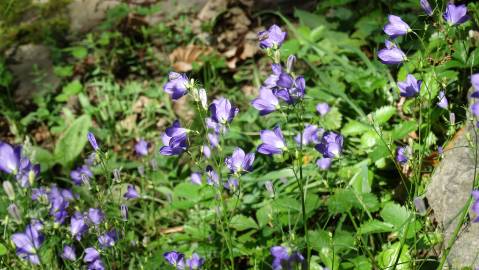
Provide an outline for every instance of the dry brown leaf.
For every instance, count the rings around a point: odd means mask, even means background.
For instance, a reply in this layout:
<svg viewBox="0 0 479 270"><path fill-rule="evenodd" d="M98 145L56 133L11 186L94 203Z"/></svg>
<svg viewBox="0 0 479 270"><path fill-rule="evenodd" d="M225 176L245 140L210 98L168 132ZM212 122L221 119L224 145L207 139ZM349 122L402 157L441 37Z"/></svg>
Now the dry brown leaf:
<svg viewBox="0 0 479 270"><path fill-rule="evenodd" d="M180 47L174 50L169 56L170 61L175 71L180 72L187 72L192 70L192 65L195 61L201 64L198 60L200 56L211 54L212 50L211 48L207 48L195 45L189 45L185 47Z"/></svg>
<svg viewBox="0 0 479 270"><path fill-rule="evenodd" d="M133 114L128 116L127 117L119 122L119 125L121 128L126 130L129 131L133 130L136 126L137 116L137 114Z"/></svg>
<svg viewBox="0 0 479 270"><path fill-rule="evenodd" d="M134 104L132 109L134 113L138 114L142 112L145 107L149 104L150 104L151 100L147 97L143 96L140 96Z"/></svg>

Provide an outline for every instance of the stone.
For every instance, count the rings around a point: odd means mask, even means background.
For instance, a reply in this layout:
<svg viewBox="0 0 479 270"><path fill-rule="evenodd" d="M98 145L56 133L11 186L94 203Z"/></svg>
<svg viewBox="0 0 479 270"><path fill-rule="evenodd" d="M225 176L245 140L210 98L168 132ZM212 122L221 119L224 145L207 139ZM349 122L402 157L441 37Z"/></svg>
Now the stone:
<svg viewBox="0 0 479 270"><path fill-rule="evenodd" d="M429 204L434 211L434 217L442 230L444 235L443 250L445 249L459 221L458 215L471 195L474 177L476 170L474 151L470 144L474 142L474 127L468 124L463 129L459 130L449 145L445 148L442 160L432 175L430 183L427 188L426 194ZM479 224L466 222L463 226L455 243L447 259L447 267L444 269L460 269L467 266L479 267L479 262L476 258L478 254L479 246L479 241L476 240L479 233ZM471 211L469 214L471 219L473 218Z"/></svg>
<svg viewBox="0 0 479 270"><path fill-rule="evenodd" d="M58 87L60 80L53 72L53 66L49 49L46 46L33 44L26 44L18 47L9 61L8 67L11 71L13 75L16 88L14 95L15 101L25 101L32 97L33 93L42 90L52 90Z"/></svg>
<svg viewBox="0 0 479 270"><path fill-rule="evenodd" d="M74 0L69 4L68 9L70 20L70 32L76 34L81 34L86 33L91 30L95 27L102 22L106 15L107 10L121 3L120 1L110 0Z"/></svg>

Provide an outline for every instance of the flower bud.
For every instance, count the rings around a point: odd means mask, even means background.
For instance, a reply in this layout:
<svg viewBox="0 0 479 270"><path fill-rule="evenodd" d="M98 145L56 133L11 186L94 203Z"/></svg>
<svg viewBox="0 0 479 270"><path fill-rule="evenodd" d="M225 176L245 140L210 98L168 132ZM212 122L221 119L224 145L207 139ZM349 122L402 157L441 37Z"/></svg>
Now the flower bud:
<svg viewBox="0 0 479 270"><path fill-rule="evenodd" d="M121 170L117 168L113 170L113 178L116 183L120 183L121 181L121 174L120 176Z"/></svg>
<svg viewBox="0 0 479 270"><path fill-rule="evenodd" d="M2 184L4 190L7 195L8 199L12 201L15 199L15 192L13 186L10 181L4 181Z"/></svg>
<svg viewBox="0 0 479 270"><path fill-rule="evenodd" d="M269 195L273 197L274 195L274 189L272 181L266 181L265 183L265 187L268 192L269 193L271 194Z"/></svg>
<svg viewBox="0 0 479 270"><path fill-rule="evenodd" d="M203 89L199 89L199 99L201 103L202 108L206 110L208 109L207 102L207 97L206 90L202 88Z"/></svg>
<svg viewBox="0 0 479 270"><path fill-rule="evenodd" d="M128 209L127 205L123 204L121 205L120 206L120 211L123 221L127 221L128 219Z"/></svg>
<svg viewBox="0 0 479 270"><path fill-rule="evenodd" d="M143 165L139 165L141 166L138 166L137 171L138 169L138 173L141 174L139 175L143 177L145 174L145 167Z"/></svg>
<svg viewBox="0 0 479 270"><path fill-rule="evenodd" d="M449 115L449 120L451 125L455 125L455 118L456 120L455 115L452 111Z"/></svg>
<svg viewBox="0 0 479 270"><path fill-rule="evenodd" d="M287 60L286 70L288 73L292 72L293 68L294 65L296 61L296 57L294 55L290 55Z"/></svg>
<svg viewBox="0 0 479 270"><path fill-rule="evenodd" d="M423 198L419 197L415 197L414 200L414 204L417 211L420 215L425 215L427 210Z"/></svg>
<svg viewBox="0 0 479 270"><path fill-rule="evenodd" d="M157 158L154 158L150 160L150 165L153 171L157 171L158 169L158 163L156 159Z"/></svg>
<svg viewBox="0 0 479 270"><path fill-rule="evenodd" d="M20 210L16 204L10 204L7 208L7 210L9 214L12 218L12 219L18 223L21 223L22 219L22 214Z"/></svg>

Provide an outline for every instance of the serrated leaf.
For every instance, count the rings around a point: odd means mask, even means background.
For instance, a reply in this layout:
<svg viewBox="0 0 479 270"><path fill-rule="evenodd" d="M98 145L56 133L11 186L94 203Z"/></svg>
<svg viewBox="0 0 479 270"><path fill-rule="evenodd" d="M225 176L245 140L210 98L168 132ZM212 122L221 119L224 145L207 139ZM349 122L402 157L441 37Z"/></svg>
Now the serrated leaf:
<svg viewBox="0 0 479 270"><path fill-rule="evenodd" d="M76 119L60 138L55 146L54 155L56 161L64 166L70 163L78 157L87 142L87 134L92 124L90 116L84 115Z"/></svg>
<svg viewBox="0 0 479 270"><path fill-rule="evenodd" d="M361 142L361 147L370 151L371 148L375 146L380 139L377 133L373 131L367 131L362 135L360 140Z"/></svg>
<svg viewBox="0 0 479 270"><path fill-rule="evenodd" d="M342 115L336 107L332 107L330 111L323 117L320 119L320 123L323 128L327 130L335 130L340 128L342 124Z"/></svg>
<svg viewBox="0 0 479 270"><path fill-rule="evenodd" d="M392 140L397 140L401 139L405 137L410 133L416 130L418 126L417 122L415 120L411 120L411 121L402 122L394 127L394 128L391 132L392 135L391 136Z"/></svg>
<svg viewBox="0 0 479 270"><path fill-rule="evenodd" d="M347 136L353 136L358 135L370 130L371 129L370 126L367 125L355 120L351 120L342 128L341 133L342 135Z"/></svg>
<svg viewBox="0 0 479 270"><path fill-rule="evenodd" d="M380 214L384 221L393 225L396 230L398 230L404 226L408 220L411 214L404 206L401 206L393 202L388 202L383 208L380 213Z"/></svg>
<svg viewBox="0 0 479 270"><path fill-rule="evenodd" d="M4 256L3 255L7 254L8 250L7 249L4 245L0 243L0 256Z"/></svg>
<svg viewBox="0 0 479 270"><path fill-rule="evenodd" d="M384 222L377 220L370 220L366 222L362 224L361 224L357 232L359 235L364 234L377 233L390 232L394 231L394 227L392 224Z"/></svg>
<svg viewBox="0 0 479 270"><path fill-rule="evenodd" d="M291 197L279 197L281 198L276 199L272 202L272 206L275 211L281 211L285 212L292 211L301 211L301 206L300 202L296 199Z"/></svg>
<svg viewBox="0 0 479 270"><path fill-rule="evenodd" d="M378 255L377 259L380 269L388 269L409 270L410 268L411 256L409 252L409 248L408 245L403 245L401 249L401 243L397 242L389 247L385 247L382 252ZM398 258L399 255L399 260Z"/></svg>
<svg viewBox="0 0 479 270"><path fill-rule="evenodd" d="M270 205L266 205L256 211L256 217L258 221L260 227L264 227L265 226L271 221L272 221L273 214L273 210L271 206Z"/></svg>
<svg viewBox="0 0 479 270"><path fill-rule="evenodd" d="M328 209L330 213L335 214L345 213L349 211L357 200L352 190L345 189L341 189L336 192L336 193L329 197L328 202L327 200Z"/></svg>
<svg viewBox="0 0 479 270"><path fill-rule="evenodd" d="M231 227L239 231L241 231L249 229L257 229L258 227L256 223L251 217L247 217L243 215L237 215L233 217L230 222L230 227Z"/></svg>
<svg viewBox="0 0 479 270"><path fill-rule="evenodd" d="M396 108L392 106L383 106L372 113L372 115L374 123L380 125L386 123L390 118L396 114Z"/></svg>
<svg viewBox="0 0 479 270"><path fill-rule="evenodd" d="M201 186L190 183L181 183L177 185L176 185L173 191L175 196L186 198L194 202L199 201L200 199L199 191L201 188Z"/></svg>

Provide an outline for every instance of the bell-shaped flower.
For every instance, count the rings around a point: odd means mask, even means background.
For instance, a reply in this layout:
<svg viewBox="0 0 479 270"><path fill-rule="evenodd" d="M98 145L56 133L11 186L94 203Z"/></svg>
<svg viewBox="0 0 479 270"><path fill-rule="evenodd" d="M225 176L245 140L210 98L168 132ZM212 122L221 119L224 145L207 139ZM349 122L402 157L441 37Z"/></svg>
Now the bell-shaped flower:
<svg viewBox="0 0 479 270"><path fill-rule="evenodd" d="M323 156L324 157L329 158L333 158L337 157L341 154L343 146L343 136L334 132L330 131L324 133L320 142L320 143L315 146L316 150L320 152Z"/></svg>
<svg viewBox="0 0 479 270"><path fill-rule="evenodd" d="M234 149L232 156L226 158L225 161L226 166L229 168L232 173L239 174L243 172L251 172L252 170L252 166L255 158L255 154L254 153L250 153L246 154L245 153L241 148L238 147Z"/></svg>
<svg viewBox="0 0 479 270"><path fill-rule="evenodd" d="M266 115L275 111L280 107L278 98L274 95L272 90L268 88L264 87L260 87L259 97L255 99L251 102L252 106L258 110L259 110L260 115Z"/></svg>
<svg viewBox="0 0 479 270"><path fill-rule="evenodd" d="M169 94L173 100L176 100L180 98L185 95L188 91L188 79L185 74L182 74L174 72L170 72L169 75L168 81L164 86L163 88L165 92Z"/></svg>
<svg viewBox="0 0 479 270"><path fill-rule="evenodd" d="M298 252L292 252L289 248L281 246L275 246L270 249L271 254L273 257L273 261L272 266L273 270L290 270L295 269L294 267L304 261L304 257Z"/></svg>
<svg viewBox="0 0 479 270"><path fill-rule="evenodd" d="M209 108L211 114L211 118L214 122L224 126L228 123L231 123L234 117L238 114L239 110L239 109L232 105L231 103L228 99L224 98L220 98L213 101Z"/></svg>
<svg viewBox="0 0 479 270"><path fill-rule="evenodd" d="M280 128L279 127L275 127L272 131L270 130L262 130L260 133L260 137L263 143L262 144L258 146L257 151L260 153L267 155L280 154L284 151L287 150L286 143Z"/></svg>
<svg viewBox="0 0 479 270"><path fill-rule="evenodd" d="M432 16L433 12L432 8L429 2L427 1L429 0L420 0L420 3L421 7L428 16Z"/></svg>
<svg viewBox="0 0 479 270"><path fill-rule="evenodd" d="M20 165L21 156L21 152L22 148L18 146L19 147L12 147L10 144L0 141L0 170L5 172L6 173L11 174L15 174L18 172Z"/></svg>
<svg viewBox="0 0 479 270"><path fill-rule="evenodd" d="M384 27L384 32L393 39L399 36L401 36L405 35L409 32L412 31L409 25L405 22L398 16L394 15L389 15L388 18L388 22Z"/></svg>
<svg viewBox="0 0 479 270"><path fill-rule="evenodd" d="M391 65L396 64L400 64L406 60L407 60L407 58L403 51L400 49L394 44L388 40L386 40L385 45L386 43L386 48L381 49L378 53L378 57L383 64L387 64Z"/></svg>
<svg viewBox="0 0 479 270"><path fill-rule="evenodd" d="M457 25L461 24L465 22L470 18L467 14L467 9L466 5L462 4L463 5L457 5L457 6L450 2L447 6L446 10L443 15L444 19L446 20L449 25Z"/></svg>
<svg viewBox="0 0 479 270"><path fill-rule="evenodd" d="M280 27L274 24L273 24L268 30L262 31L258 33L258 38L260 42L259 44L260 48L264 49L269 48L279 48L282 44L283 43L285 38L286 38L286 32L283 32Z"/></svg>
<svg viewBox="0 0 479 270"><path fill-rule="evenodd" d="M408 74L405 81L399 82L397 84L400 91L400 96L407 97L413 97L418 95L420 91L422 80L417 80L413 75L409 74Z"/></svg>

